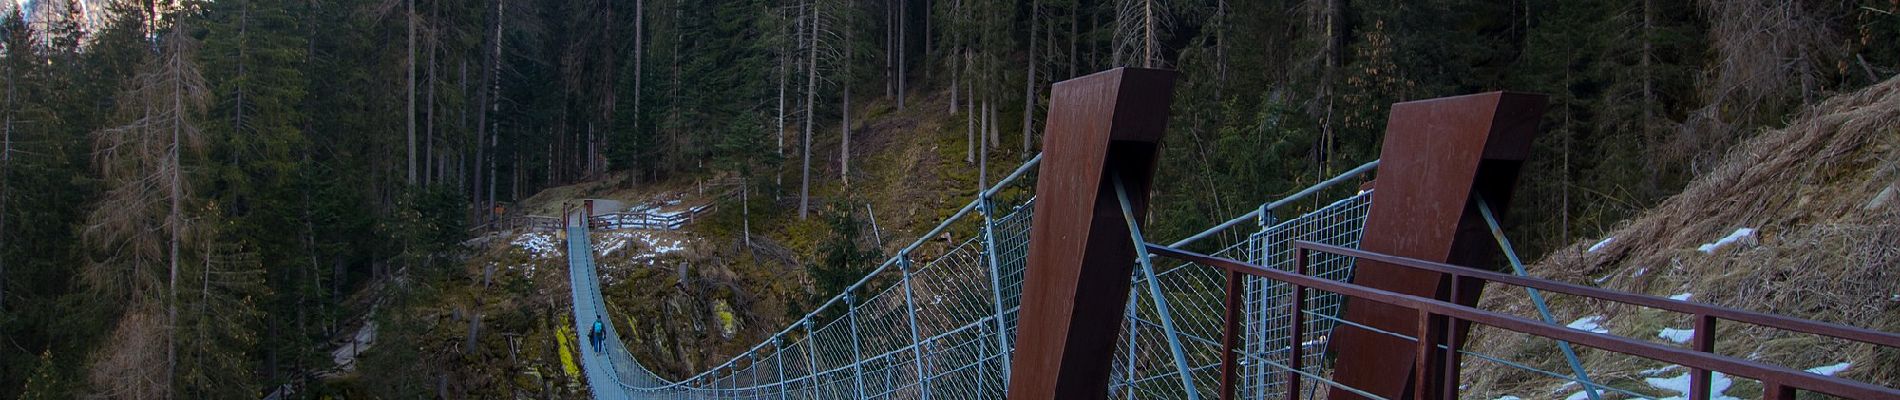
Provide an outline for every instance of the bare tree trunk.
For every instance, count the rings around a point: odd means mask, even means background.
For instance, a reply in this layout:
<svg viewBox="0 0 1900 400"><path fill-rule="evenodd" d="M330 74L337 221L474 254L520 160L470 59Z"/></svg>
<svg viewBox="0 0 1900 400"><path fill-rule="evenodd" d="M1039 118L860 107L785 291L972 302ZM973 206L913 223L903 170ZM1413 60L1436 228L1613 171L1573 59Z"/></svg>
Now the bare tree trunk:
<svg viewBox="0 0 1900 400"><path fill-rule="evenodd" d="M795 31L793 40L785 43L778 55L779 61L777 108L777 128L774 132L777 142L775 154L782 157L785 150L786 106L787 95L786 90L789 78L789 66L792 62L792 52L796 49L791 45L798 40L799 34ZM775 168L773 174L775 186L782 185L782 173L778 172L780 169ZM802 24L802 20L797 24ZM777 193L781 191L773 191Z"/></svg>
<svg viewBox="0 0 1900 400"><path fill-rule="evenodd" d="M493 73L495 61L498 57L498 48L499 34L487 38L492 41L484 50L482 64L481 81L476 88L476 134L473 141L475 151L473 181L469 188L473 206L478 208L476 215L479 220L477 224L493 222L493 207L489 203L492 199L484 198L483 188L484 178L493 174L492 169L484 170L484 161L487 157L488 115L492 96L490 84L495 78ZM501 22L500 0L491 0L495 13L488 16L485 33L490 32L499 33L499 26Z"/></svg>
<svg viewBox="0 0 1900 400"><path fill-rule="evenodd" d="M907 37L905 29L908 19L907 11L909 0L898 0L896 49L897 53L896 79L897 85L896 101L898 111L904 111L906 103L906 97L907 66L905 62Z"/></svg>
<svg viewBox="0 0 1900 400"><path fill-rule="evenodd" d="M1652 70L1651 61L1653 49L1652 45L1653 21L1653 3L1649 0L1643 0L1642 5L1642 15L1643 25L1641 33L1641 53L1639 57L1639 69L1642 91L1642 111L1643 119L1639 124L1643 143L1648 147L1653 148L1662 141L1657 138L1652 127L1654 120L1653 111ZM1647 177L1645 191L1651 193L1660 186L1661 163L1656 156L1645 157Z"/></svg>
<svg viewBox="0 0 1900 400"><path fill-rule="evenodd" d="M931 63L931 34L931 0L923 0L923 63ZM925 76L929 76L929 70L924 71Z"/></svg>
<svg viewBox="0 0 1900 400"><path fill-rule="evenodd" d="M1033 111L1037 102L1037 73L1036 56L1037 24L1040 17L1040 0L1035 0L1032 4L1030 16L1029 43L1027 53L1028 60L1026 68L1025 95L1022 116L1022 155L1027 158L1031 150L1033 133L1032 127L1033 121Z"/></svg>
<svg viewBox="0 0 1900 400"><path fill-rule="evenodd" d="M978 140L981 142L978 147L979 151L977 166L979 171L979 175L976 189L980 195L987 187L987 161L989 148L993 145L990 140L988 135L980 133ZM986 96L983 102L983 115L982 122L984 131L987 131L990 123L989 114L990 105Z"/></svg>
<svg viewBox="0 0 1900 400"><path fill-rule="evenodd" d="M424 110L425 116L423 133L424 137L422 148L425 165L423 171L423 180L425 185L436 183L439 179L440 156L436 147L437 143L435 124L437 118L436 111L436 88L439 84L437 70L437 57L440 41L436 34L430 34L427 39L428 57L425 106ZM440 2L432 2L431 7L431 21L436 21Z"/></svg>
<svg viewBox="0 0 1900 400"><path fill-rule="evenodd" d="M633 100L633 117L630 129L638 133L641 128L643 89L643 80L644 26L644 0L635 0L634 46L634 73L633 79L634 83Z"/></svg>
<svg viewBox="0 0 1900 400"><path fill-rule="evenodd" d="M15 94L15 80L12 60L8 60L6 73L4 109L0 109L5 115L3 125L0 125L0 249L7 248L7 201L8 195L12 194L10 183L12 145L11 136L14 116L13 101ZM6 258L0 254L0 312L4 312L6 280Z"/></svg>
<svg viewBox="0 0 1900 400"><path fill-rule="evenodd" d="M986 111L986 121L987 131L989 135L988 143L992 150L998 149L1000 145L1000 118L997 114L1000 107L994 100L995 94L986 94L984 102Z"/></svg>
<svg viewBox="0 0 1900 400"><path fill-rule="evenodd" d="M821 28L821 19L816 0L811 3L811 20L812 24L807 75L808 79L806 94L806 114L804 136L802 141L803 149L802 173L803 181L801 185L799 216L801 220L807 219L809 214L810 175L812 131L814 119L813 106L815 102L817 52L818 48L818 33Z"/></svg>
<svg viewBox="0 0 1900 400"><path fill-rule="evenodd" d="M406 14L408 31L408 40L406 53L407 61L406 65L408 85L408 96L406 117L407 121L407 168L406 183L412 187L418 183L417 168L417 154L415 117L416 109L416 79L415 75L416 23L414 0L409 0L407 6L408 10Z"/></svg>
<svg viewBox="0 0 1900 400"><path fill-rule="evenodd" d="M840 172L841 183L845 186L849 185L851 149L850 151L851 133L850 104L851 86L849 82L851 58L850 51L846 49L844 58L840 64L843 68L842 75L847 77L839 84L842 92L841 109L841 127ZM851 30L846 28L845 43L851 43Z"/></svg>
<svg viewBox="0 0 1900 400"><path fill-rule="evenodd" d="M893 40L896 22L895 12L896 4L888 1L885 8L884 35L884 76L885 90L884 95L888 98L894 96L895 85L894 78L894 60L897 56Z"/></svg>
<svg viewBox="0 0 1900 400"><path fill-rule="evenodd" d="M744 241L749 251L753 248L749 226L749 179L742 179L741 178L741 185L742 226L742 233L744 237Z"/></svg>
<svg viewBox="0 0 1900 400"><path fill-rule="evenodd" d="M503 28L506 1L496 0L496 21L493 30L494 39L488 67L486 73L490 75L483 85L488 85L491 95L488 100L487 109L490 114L484 115L482 119L486 120L498 112L500 102L495 100L501 95L499 84L500 62L502 55ZM500 129L497 127L487 133L488 147L494 149L495 153L488 158L488 188L486 209L492 213L495 208L498 182L499 149L498 144L499 133ZM636 105L638 96L636 92Z"/></svg>
<svg viewBox="0 0 1900 400"><path fill-rule="evenodd" d="M1221 98L1220 93L1228 80L1228 74L1226 48L1227 44L1226 35L1230 25L1229 17L1227 13L1227 0L1219 0L1217 4L1216 19L1219 24L1216 28L1215 36L1216 80L1222 84L1215 86L1217 100Z"/></svg>
<svg viewBox="0 0 1900 400"><path fill-rule="evenodd" d="M1144 28L1143 64L1145 68L1154 68L1155 55L1153 54L1155 43L1155 19L1154 0L1145 0L1143 4L1144 22Z"/></svg>
<svg viewBox="0 0 1900 400"><path fill-rule="evenodd" d="M976 129L976 119L978 115L975 106L976 102L975 100L973 79L966 79L965 82L968 91L969 97L965 103L966 111L966 142L967 146L966 155L966 163L976 163L977 149L980 139ZM969 63L969 52L965 48L964 55L964 65L967 70ZM969 75L967 71L962 75Z"/></svg>
<svg viewBox="0 0 1900 400"><path fill-rule="evenodd" d="M164 384L168 398L172 391L171 384L176 381L177 351L176 335L178 323L178 311L177 286L180 270L179 250L183 236L183 227L185 220L183 214L184 178L182 170L182 147L184 143L185 110L184 97L185 90L182 79L174 79L173 106L172 142L170 146L168 183L170 188L170 209L167 219L167 224L170 231L170 279L168 293L170 298L168 309L169 319L167 323L170 327L167 333L168 348L167 353L167 379ZM172 63L182 63L184 59L183 55L171 54ZM183 69L175 65L171 68Z"/></svg>
<svg viewBox="0 0 1900 400"><path fill-rule="evenodd" d="M1068 77L1073 78L1078 76L1078 70L1077 66L1080 54L1077 50L1077 45L1079 38L1077 31L1080 20L1082 5L1078 1L1070 11L1071 15L1071 20L1069 24L1069 44L1068 61Z"/></svg>

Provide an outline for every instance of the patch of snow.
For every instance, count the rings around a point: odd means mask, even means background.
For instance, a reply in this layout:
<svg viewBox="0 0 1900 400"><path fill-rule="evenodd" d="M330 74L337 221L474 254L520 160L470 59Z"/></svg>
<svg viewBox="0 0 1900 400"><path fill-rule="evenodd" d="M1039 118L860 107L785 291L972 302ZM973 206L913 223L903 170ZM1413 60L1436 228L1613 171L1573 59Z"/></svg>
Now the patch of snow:
<svg viewBox="0 0 1900 400"><path fill-rule="evenodd" d="M1755 236L1756 231L1752 228L1743 227L1737 229L1727 236L1720 239L1715 242L1702 245L1698 249L1701 253L1711 254L1720 248L1739 241L1748 240L1752 240Z"/></svg>
<svg viewBox="0 0 1900 400"><path fill-rule="evenodd" d="M1600 277L1593 280L1593 281L1598 284L1602 284L1614 276L1612 275L1606 275L1601 277Z"/></svg>
<svg viewBox="0 0 1900 400"><path fill-rule="evenodd" d="M1677 344L1683 344L1688 342L1693 339L1695 333L1695 329L1684 329L1664 328L1658 333L1658 337L1665 339Z"/></svg>
<svg viewBox="0 0 1900 400"><path fill-rule="evenodd" d="M1516 396L1508 395L1504 396L1500 396L1492 400L1524 400L1521 398Z"/></svg>
<svg viewBox="0 0 1900 400"><path fill-rule="evenodd" d="M1690 299L1693 295L1692 293L1681 293L1669 296L1668 297L1669 299L1679 301L1686 301Z"/></svg>
<svg viewBox="0 0 1900 400"><path fill-rule="evenodd" d="M1576 320L1566 325L1568 328L1597 333L1609 333L1609 331L1600 325L1605 320L1605 316L1588 316Z"/></svg>
<svg viewBox="0 0 1900 400"><path fill-rule="evenodd" d="M557 257L562 255L560 248L552 236L541 232L528 232L520 235L511 241L511 245L522 249L532 257L538 259Z"/></svg>
<svg viewBox="0 0 1900 400"><path fill-rule="evenodd" d="M1608 245L1614 242L1615 237L1607 237L1596 243L1588 248L1587 253L1593 253L1597 252Z"/></svg>
<svg viewBox="0 0 1900 400"><path fill-rule="evenodd" d="M1658 375L1662 373L1674 370L1681 368L1681 365L1669 365L1660 368L1650 369L1644 370L1640 372L1641 375L1650 376Z"/></svg>
<svg viewBox="0 0 1900 400"><path fill-rule="evenodd" d="M1691 383L1690 373L1684 373L1678 376L1667 378L1645 378L1645 383L1652 387L1663 390L1677 392L1677 396L1666 397L1658 400L1679 400L1686 399L1690 391ZM1710 389L1711 400L1740 400L1735 397L1729 396L1723 393L1733 384L1733 380L1721 372L1711 372Z"/></svg>
<svg viewBox="0 0 1900 400"><path fill-rule="evenodd" d="M1564 399L1566 400L1584 400L1589 398L1589 395L1587 391L1578 391L1571 394Z"/></svg>
<svg viewBox="0 0 1900 400"><path fill-rule="evenodd" d="M1635 271L1630 275L1633 277L1640 277L1647 273L1647 267L1642 267Z"/></svg>
<svg viewBox="0 0 1900 400"><path fill-rule="evenodd" d="M601 244L597 246L601 257L605 257L610 255L619 250L623 249L630 241L632 234L627 232L608 232L601 241Z"/></svg>
<svg viewBox="0 0 1900 400"><path fill-rule="evenodd" d="M1853 365L1849 362L1841 362L1841 363L1808 369L1805 371L1826 376L1832 376L1851 367Z"/></svg>

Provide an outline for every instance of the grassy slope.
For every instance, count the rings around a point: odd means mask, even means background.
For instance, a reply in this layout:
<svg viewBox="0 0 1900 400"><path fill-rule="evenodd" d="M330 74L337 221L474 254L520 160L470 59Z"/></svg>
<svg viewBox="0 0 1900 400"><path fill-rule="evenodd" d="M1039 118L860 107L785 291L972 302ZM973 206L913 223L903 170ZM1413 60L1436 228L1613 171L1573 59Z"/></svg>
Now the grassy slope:
<svg viewBox="0 0 1900 400"><path fill-rule="evenodd" d="M1691 293L1694 301L1889 331L1900 331L1900 222L1900 104L1900 80L1891 80L1862 90L1837 96L1809 109L1783 129L1766 132L1735 149L1721 165L1714 166L1677 195L1611 232L1612 241L1594 253L1587 250L1599 240L1586 240L1557 251L1529 268L1532 274L1618 290L1662 296ZM1836 340L1732 323L1718 324L1718 353L1805 369L1847 361L1854 365L1838 376L1890 386L1900 384L1900 351L1863 345L1850 346ZM1662 328L1692 328L1689 317L1556 295L1551 304L1559 324L1592 315L1608 316L1603 325L1616 335L1671 344L1657 336ZM1469 375L1473 397L1563 398L1579 390L1553 380L1472 360ZM1675 395L1649 387L1645 379L1675 377L1685 371L1644 372L1663 364L1601 351L1584 351L1582 358L1595 379L1656 395ZM1569 372L1552 342L1484 329L1474 335L1472 350L1530 363L1546 370ZM1496 287L1484 302L1484 308L1536 316L1524 290ZM1698 248L1744 227L1757 229L1756 239L1703 254ZM1760 396L1760 384L1738 378L1726 394L1743 398Z"/></svg>

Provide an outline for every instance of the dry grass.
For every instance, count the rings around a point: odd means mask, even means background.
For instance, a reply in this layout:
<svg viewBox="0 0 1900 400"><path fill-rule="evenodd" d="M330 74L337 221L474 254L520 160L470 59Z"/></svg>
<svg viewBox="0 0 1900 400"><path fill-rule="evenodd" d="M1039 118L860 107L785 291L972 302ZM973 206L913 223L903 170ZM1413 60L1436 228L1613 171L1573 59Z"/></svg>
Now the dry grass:
<svg viewBox="0 0 1900 400"><path fill-rule="evenodd" d="M1900 234L1900 142L1900 78L1836 97L1809 109L1783 129L1766 132L1737 147L1724 162L1672 198L1611 232L1614 241L1595 253L1586 250L1598 240L1586 240L1553 253L1529 269L1536 275L1619 290L1663 296L1693 292L1693 301L1888 331L1900 331ZM1892 387L1900 383L1900 351L1730 322L1718 326L1718 353L1803 369L1849 361L1853 366L1838 376ZM1559 296L1551 300L1559 324L1587 315L1607 315L1605 325L1613 334L1674 345L1657 337L1659 328L1690 328L1687 316ZM1505 394L1529 398L1563 398L1578 389L1561 387L1562 382L1485 362L1468 363L1469 393L1491 399ZM1553 342L1485 329L1474 333L1472 350L1557 371L1568 371ZM1655 395L1674 395L1647 387L1642 378L1676 376L1680 371L1644 373L1663 364L1604 351L1583 350L1583 361L1595 379ZM1499 288L1483 304L1484 308L1535 316L1524 290ZM1702 253L1697 248L1743 227L1757 229L1757 240ZM1759 384L1738 379L1728 395L1740 397L1759 396Z"/></svg>

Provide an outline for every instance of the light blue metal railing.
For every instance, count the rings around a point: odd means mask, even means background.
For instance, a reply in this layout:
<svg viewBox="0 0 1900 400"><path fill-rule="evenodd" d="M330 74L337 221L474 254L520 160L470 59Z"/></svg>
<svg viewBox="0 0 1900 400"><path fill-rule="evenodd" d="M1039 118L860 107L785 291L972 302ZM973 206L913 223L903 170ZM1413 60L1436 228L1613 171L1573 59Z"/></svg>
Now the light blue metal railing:
<svg viewBox="0 0 1900 400"><path fill-rule="evenodd" d="M884 398L951 399L1004 397L1017 324L1033 197L1002 205L996 198L1005 192L1023 198L1018 187L1042 160L1038 154L851 285L782 330L719 365L677 381L664 380L632 358L607 317L584 224L569 224L568 237L576 332L585 332L598 314L608 329L607 351L582 350L587 379L596 398L716 398L723 399ZM1217 398L1224 274L1186 264L1156 265L1144 254L1138 261L1110 385L1111 398ZM1338 317L1342 301L1337 295L1314 293L1309 299L1298 344L1286 335L1291 318L1280 305L1293 294L1284 284L1248 277L1240 358L1240 398L1269 398L1285 392L1283 381L1293 346L1313 349L1302 353L1300 374L1313 390L1331 384L1321 366L1331 327L1351 323ZM1328 189L1364 176L1379 165L1375 160L1169 245L1175 248L1208 239L1253 219L1254 229L1215 254L1278 269L1292 269L1292 241L1301 240L1357 248L1372 191L1357 191L1284 221L1274 218L1275 212L1337 190ZM1353 263L1346 257L1311 264L1313 276L1349 281ZM1589 382L1579 367L1574 376L1542 371L1550 376L1581 381L1586 387L1620 391ZM1466 352L1476 358L1521 366L1501 358ZM937 241L946 232L969 235L961 240ZM1131 239L1142 242L1141 232L1134 228ZM1122 210L1132 225L1132 210Z"/></svg>

